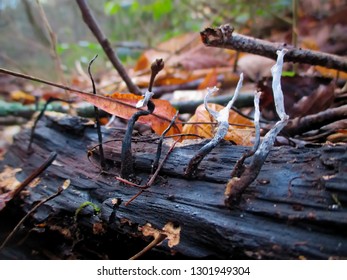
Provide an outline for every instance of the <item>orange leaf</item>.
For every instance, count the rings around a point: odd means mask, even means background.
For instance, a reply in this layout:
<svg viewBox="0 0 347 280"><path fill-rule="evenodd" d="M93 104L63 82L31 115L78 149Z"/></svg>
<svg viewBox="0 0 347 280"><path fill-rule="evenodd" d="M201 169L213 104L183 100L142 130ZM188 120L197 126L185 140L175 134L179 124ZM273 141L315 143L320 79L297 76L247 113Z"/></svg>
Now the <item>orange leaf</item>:
<svg viewBox="0 0 347 280"><path fill-rule="evenodd" d="M35 102L35 97L29 94L19 90L15 90L17 91L12 91L10 95L12 100L20 102L24 104L31 104Z"/></svg>
<svg viewBox="0 0 347 280"><path fill-rule="evenodd" d="M124 94L120 93L115 93L108 97L87 93L77 92L73 92L78 96L85 101L90 103L103 110L120 118L129 119L133 114L139 110L135 106L138 101L143 97L134 94L128 93ZM159 135L167 128L175 114L176 110L168 101L164 100L155 99L153 101L156 107L152 115L145 116L141 116L138 121L148 125ZM166 135L171 135L181 133L182 126L178 124L172 127Z"/></svg>
<svg viewBox="0 0 347 280"><path fill-rule="evenodd" d="M150 68L150 62L146 55L144 54L142 54L138 60L134 68L134 71L139 71L146 70Z"/></svg>
<svg viewBox="0 0 347 280"><path fill-rule="evenodd" d="M314 66L314 69L318 72L324 77L332 78L336 78L338 76L340 79L347 80L347 73L342 71L334 70L336 69L331 69L321 66Z"/></svg>
<svg viewBox="0 0 347 280"><path fill-rule="evenodd" d="M216 68L213 68L206 76L199 86L198 89L198 90L202 90L207 88L208 87L212 87L217 85L217 72Z"/></svg>
<svg viewBox="0 0 347 280"><path fill-rule="evenodd" d="M253 122L245 118L233 111L230 111L229 116L229 131L224 139L235 142L237 145L250 146L254 145L251 141L254 135L254 128L248 126L253 126ZM202 137L207 138L212 138L214 135L214 129L211 124L185 124L182 133L189 133L196 134ZM195 113L189 121L190 122L215 122L208 112L206 110L203 104L202 104L197 108ZM224 107L217 104L213 104L209 103L209 108L216 111L220 111ZM234 127L232 124L238 125ZM246 125L244 126L238 126L240 125Z"/></svg>

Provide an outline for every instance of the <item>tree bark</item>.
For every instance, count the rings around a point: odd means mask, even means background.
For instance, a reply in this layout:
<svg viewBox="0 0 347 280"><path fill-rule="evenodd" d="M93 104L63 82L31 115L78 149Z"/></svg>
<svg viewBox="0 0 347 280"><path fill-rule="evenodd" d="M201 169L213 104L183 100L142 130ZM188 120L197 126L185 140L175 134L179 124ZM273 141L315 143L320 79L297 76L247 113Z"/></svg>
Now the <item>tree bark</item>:
<svg viewBox="0 0 347 280"><path fill-rule="evenodd" d="M230 210L224 204L224 191L233 166L247 148L233 145L225 141L220 144L202 161L195 178L190 180L183 178L184 171L189 161L207 140L189 140L177 145L166 161L156 183L126 206L124 205L140 190L120 183L114 177L120 173L120 153L124 130L103 129L105 157L111 174L100 174L97 162L98 154L94 152L88 161L87 150L97 144L97 135L94 127L82 118L46 113L45 117L39 122L32 147L35 153L28 155L26 149L30 135L30 129L25 129L18 135L0 164L0 171L6 166L23 168L16 176L20 182L25 178L54 150L58 153L56 161L42 174L40 183L35 188L28 188L29 194L9 205L0 215L1 224L5 225L7 213L21 208L26 213L39 201L56 192L65 179L71 179L71 185L60 196L40 207L25 228L24 232L32 232L20 246L14 242L8 244L0 254L0 258L18 258L35 247L36 252L45 252L46 258L128 258L140 251L151 239L142 235L139 227L149 223L155 228L162 229L169 221L181 227L180 244L170 249L165 241L143 257L148 258L162 258L163 253L167 258L278 259L323 259L347 257L347 212L345 207L347 202L347 145L328 145L296 148L283 146L273 148L258 177L245 192L240 203ZM147 181L156 152L155 135L134 138L132 147L136 174L143 184ZM88 206L75 218L75 210L87 200L101 207L100 213L96 214ZM168 140L163 146L162 159L171 145ZM48 235L53 236L47 244L41 240ZM36 258L29 253L22 258ZM0 229L1 233L4 240L4 229ZM39 240L35 244L32 235Z"/></svg>

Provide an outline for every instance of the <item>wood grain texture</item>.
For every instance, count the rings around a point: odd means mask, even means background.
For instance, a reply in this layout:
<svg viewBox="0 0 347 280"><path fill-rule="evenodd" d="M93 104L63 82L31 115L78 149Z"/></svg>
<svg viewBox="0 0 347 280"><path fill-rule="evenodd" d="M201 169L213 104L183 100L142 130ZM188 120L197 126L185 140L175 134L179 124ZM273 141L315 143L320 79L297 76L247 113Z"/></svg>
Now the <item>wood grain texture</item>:
<svg viewBox="0 0 347 280"><path fill-rule="evenodd" d="M47 169L38 186L30 189L29 195L20 201L22 209L28 212L34 203L55 192L65 179L71 179L71 186L58 197L40 208L32 218L31 227L43 222L51 226L63 223L68 231L77 226L71 217L82 202L91 201L101 207L101 213L95 216L89 208L83 209L77 223L80 228L94 228L99 223L107 234L129 236L135 243L142 239L149 243L149 238L143 237L138 227L150 222L154 228L162 228L169 220L181 226L181 242L170 250L164 241L157 250L179 254L182 258L249 258L292 259L303 258L314 259L347 258L347 212L345 208L347 201L347 146L317 146L297 148L285 147L275 147L271 152L256 181L247 189L240 204L231 210L224 207L224 190L233 166L246 149L240 146L234 146L224 140L200 164L196 178L189 180L183 178L184 171L189 161L206 141L191 140L177 145L164 165L156 184L128 205L123 205L139 190L121 184L111 175L101 175L94 165L87 160L87 149L97 144L97 135L94 127L89 125L85 119L63 115L59 116L48 113L38 125L33 145L34 154L27 155L26 150L30 130L26 129L17 135L13 144L0 164L0 171L7 165L24 169L16 177L22 181L52 150L58 153L57 161ZM135 139L132 145L136 174L145 183L149 175L156 151L155 136L142 136ZM104 140L117 139L104 145L106 161L112 167L109 172L118 175L120 170L120 151L124 130L108 129L103 131ZM111 203L114 198L122 199L122 203L117 208ZM100 258L111 257L96 246ZM167 142L163 147L162 158L170 146ZM132 252L122 254L119 258L130 257ZM98 160L95 152L92 160ZM97 233L90 231L90 236Z"/></svg>

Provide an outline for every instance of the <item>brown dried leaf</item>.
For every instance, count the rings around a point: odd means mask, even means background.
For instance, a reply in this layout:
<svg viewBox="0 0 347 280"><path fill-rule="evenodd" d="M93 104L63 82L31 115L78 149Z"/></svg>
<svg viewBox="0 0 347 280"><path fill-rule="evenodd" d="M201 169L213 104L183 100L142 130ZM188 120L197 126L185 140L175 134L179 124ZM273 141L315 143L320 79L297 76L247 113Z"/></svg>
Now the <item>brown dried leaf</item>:
<svg viewBox="0 0 347 280"><path fill-rule="evenodd" d="M229 116L229 124L236 124L237 126L230 125L228 133L224 139L227 140L232 141L238 145L249 146L253 146L252 139L255 133L254 128L248 127L254 125L253 122L248 119L243 117L234 111L230 111ZM190 133L195 134L205 138L212 138L214 135L214 129L213 125L209 124L185 124L182 133L186 134ZM191 118L188 122L206 122L208 123L215 122L211 116L206 110L202 103L196 110L195 114ZM209 108L215 111L219 111L224 108L223 106L216 104L209 103ZM195 137L188 136L190 139ZM244 127L238 125L245 125Z"/></svg>
<svg viewBox="0 0 347 280"><path fill-rule="evenodd" d="M291 118L300 117L320 112L330 107L335 97L334 92L334 85L330 80L324 79L297 76L295 77L282 77L281 83L284 96L284 103L286 112ZM275 110L271 85L272 78L262 80L258 83L258 87L262 92L260 100L260 109L263 117L270 120L276 119L277 115Z"/></svg>
<svg viewBox="0 0 347 280"><path fill-rule="evenodd" d="M206 76L199 86L198 89L199 90L205 89L209 87L212 87L217 85L217 79L218 77L216 68L213 68Z"/></svg>
<svg viewBox="0 0 347 280"><path fill-rule="evenodd" d="M180 241L180 234L181 228L180 226L176 227L175 226L173 223L169 222L163 227L163 233L167 235L168 242L168 246L171 248L174 246L178 245Z"/></svg>
<svg viewBox="0 0 347 280"><path fill-rule="evenodd" d="M153 236L155 240L157 238L161 235L165 235L167 240L168 240L168 245L171 249L174 246L178 245L180 241L180 235L181 227L179 226L176 227L172 222L168 222L163 228L162 230L151 227L153 226L149 223L146 223L144 226L140 227L140 231L141 230L143 235L146 236ZM161 242L157 244L161 244L163 242Z"/></svg>
<svg viewBox="0 0 347 280"><path fill-rule="evenodd" d="M129 119L138 109L134 107L138 101L144 97L129 93L124 94L120 93L115 93L108 97L79 92L75 92L75 94L84 100L109 113L125 119ZM138 122L148 124L159 136L167 128L176 113L176 109L166 100L155 99L156 100L152 100L155 105L154 115L143 116L139 118ZM182 125L178 124L172 127L166 135L179 134L181 131Z"/></svg>
<svg viewBox="0 0 347 280"><path fill-rule="evenodd" d="M7 166L5 166L3 171L0 174L0 191L4 192L7 191L14 191L20 184L20 182L16 179L15 174L23 170L20 168L14 168Z"/></svg>

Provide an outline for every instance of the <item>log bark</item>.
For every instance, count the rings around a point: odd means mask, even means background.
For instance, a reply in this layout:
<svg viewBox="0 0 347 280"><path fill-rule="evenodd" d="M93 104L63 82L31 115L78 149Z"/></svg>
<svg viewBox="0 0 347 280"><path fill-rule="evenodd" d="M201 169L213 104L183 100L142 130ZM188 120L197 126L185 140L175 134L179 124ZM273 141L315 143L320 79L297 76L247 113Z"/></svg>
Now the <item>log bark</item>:
<svg viewBox="0 0 347 280"><path fill-rule="evenodd" d="M170 249L165 241L144 258L163 258L163 254L169 258L274 259L295 259L299 258L316 259L347 258L347 212L345 207L347 202L347 145L330 145L294 148L282 146L273 148L257 179L247 189L240 204L229 210L224 204L224 190L233 166L247 148L233 145L225 141L216 147L202 162L194 179L188 180L182 177L189 161L207 140L188 140L177 145L166 161L156 183L127 206L124 205L137 193L139 189L123 185L114 178L120 171L120 153L123 130L111 129L103 130L104 141L112 140L104 145L106 159L109 166L109 174L101 174L96 166L98 156L95 151L88 161L87 150L98 143L95 128L84 118L46 113L45 117L39 122L32 147L35 153L28 155L26 151L30 129L25 129L18 135L0 164L0 171L6 166L23 168L16 176L20 182L43 161L52 150L58 153L56 161L42 174L40 184L29 189L28 195L15 201L0 214L0 221L4 226L8 213L21 209L27 213L35 203L56 192L65 179L71 179L71 185L60 196L40 207L22 232L31 232L22 245L12 241L0 254L0 258L36 258L30 253L35 245L36 252L45 252L46 258L129 258L150 242L150 238L143 236L138 227L149 223L155 228L162 229L169 221L181 227L180 244ZM156 151L155 135L134 138L132 147L137 177L145 183L149 175ZM87 206L76 218L74 213L79 206L88 200L101 207L99 215ZM162 151L162 159L171 145L168 139ZM2 227L2 239L6 227Z"/></svg>

